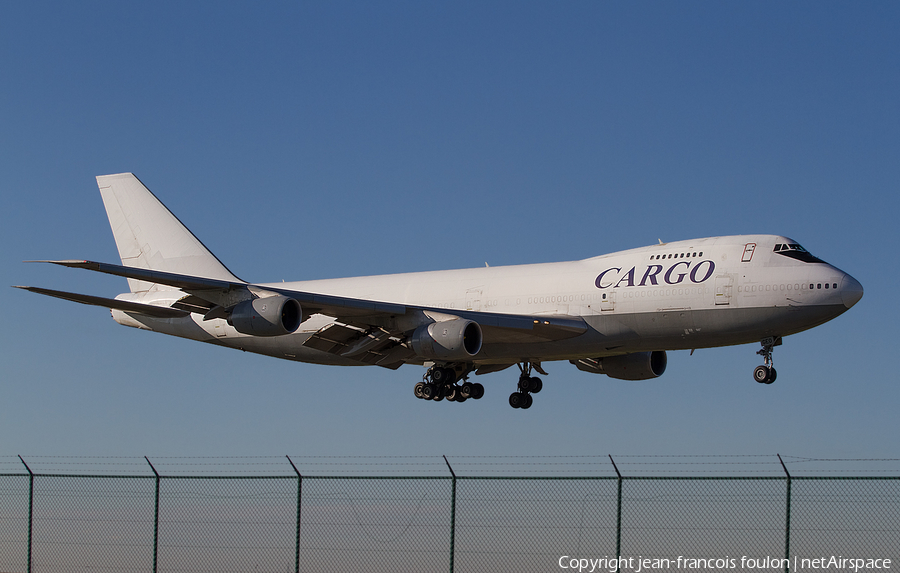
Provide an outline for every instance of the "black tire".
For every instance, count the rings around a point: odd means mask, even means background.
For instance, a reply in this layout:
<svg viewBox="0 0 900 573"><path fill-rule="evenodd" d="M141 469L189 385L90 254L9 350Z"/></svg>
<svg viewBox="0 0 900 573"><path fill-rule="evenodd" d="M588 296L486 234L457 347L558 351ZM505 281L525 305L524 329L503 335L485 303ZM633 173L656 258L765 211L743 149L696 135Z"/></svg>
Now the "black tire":
<svg viewBox="0 0 900 573"><path fill-rule="evenodd" d="M420 382L416 384L415 383L414 390L415 396L420 399L424 398L423 394L423 390L426 384L424 382Z"/></svg>
<svg viewBox="0 0 900 573"><path fill-rule="evenodd" d="M466 398L475 397L474 384L470 382L466 382L461 385L460 395Z"/></svg>
<svg viewBox="0 0 900 573"><path fill-rule="evenodd" d="M533 397L529 394L524 394L525 401L524 402L520 407L522 408L520 409L527 409L531 407L533 402Z"/></svg>
<svg viewBox="0 0 900 573"><path fill-rule="evenodd" d="M422 393L422 398L428 400L434 399L436 392L436 388L434 384L423 384Z"/></svg>
<svg viewBox="0 0 900 573"><path fill-rule="evenodd" d="M767 366L761 365L756 367L753 375L755 380L759 383L767 383L767 381L770 377L770 370Z"/></svg>
<svg viewBox="0 0 900 573"><path fill-rule="evenodd" d="M471 397L476 400L482 398L484 395L484 386L480 383L473 383L473 393Z"/></svg>
<svg viewBox="0 0 900 573"><path fill-rule="evenodd" d="M523 397L527 395L521 392L513 392L509 398L509 402L510 406L517 409L522 407L522 404L525 402Z"/></svg>
<svg viewBox="0 0 900 573"><path fill-rule="evenodd" d="M530 393L536 394L540 392L542 388L542 380L538 377L532 377L529 379Z"/></svg>
<svg viewBox="0 0 900 573"><path fill-rule="evenodd" d="M448 381L447 370L439 367L432 368L431 377L434 383L440 384L444 384Z"/></svg>
<svg viewBox="0 0 900 573"><path fill-rule="evenodd" d="M458 401L459 396L459 389L456 385L449 384L444 387L444 395L448 401Z"/></svg>
<svg viewBox="0 0 900 573"><path fill-rule="evenodd" d="M777 376L777 372L774 367L770 367L772 368L769 368L769 376L767 380L764 382L767 384L771 384L776 380Z"/></svg>

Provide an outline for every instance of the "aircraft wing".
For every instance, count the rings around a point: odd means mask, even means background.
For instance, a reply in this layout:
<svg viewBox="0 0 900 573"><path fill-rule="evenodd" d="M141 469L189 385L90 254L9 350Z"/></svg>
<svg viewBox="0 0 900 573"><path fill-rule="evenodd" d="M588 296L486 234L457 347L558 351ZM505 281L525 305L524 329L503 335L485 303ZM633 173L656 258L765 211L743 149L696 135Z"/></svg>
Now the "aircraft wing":
<svg viewBox="0 0 900 573"><path fill-rule="evenodd" d="M32 287L20 287L30 291L86 304L91 304L162 317L187 316L188 312L203 314L206 319L227 317L230 308L243 301L278 294L294 299L301 304L304 315L321 314L335 318L336 322L313 335L306 345L328 352L354 358L364 362L386 364L385 357L392 365L405 357L396 347L403 334L422 324L459 317L477 322L482 329L484 343L528 343L571 338L586 332L588 327L581 318L566 316L517 315L465 310L443 309L313 293L274 286L207 278L84 260L50 260L44 262L74 268L79 268L174 287L184 292L185 296L168 308ZM395 349L387 358L384 349Z"/></svg>
<svg viewBox="0 0 900 573"><path fill-rule="evenodd" d="M207 278L84 260L46 260L29 262L44 262L72 268L78 268L175 287L183 291L209 303L207 311L216 306L226 308L244 300L252 299L255 293L262 291L275 292L294 298L310 311L337 317L348 317L382 313L395 314L404 314L407 307L403 305L304 292L253 285L248 283Z"/></svg>

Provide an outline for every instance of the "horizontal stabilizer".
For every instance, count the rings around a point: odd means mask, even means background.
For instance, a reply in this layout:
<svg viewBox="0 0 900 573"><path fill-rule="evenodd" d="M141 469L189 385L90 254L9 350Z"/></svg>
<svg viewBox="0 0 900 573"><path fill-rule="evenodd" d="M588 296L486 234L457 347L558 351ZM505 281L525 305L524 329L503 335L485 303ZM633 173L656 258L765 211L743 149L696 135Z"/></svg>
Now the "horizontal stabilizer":
<svg viewBox="0 0 900 573"><path fill-rule="evenodd" d="M121 310L127 312L134 312L158 318L177 318L186 317L190 313L171 308L107 298L34 287L22 286L13 286L15 288L83 304Z"/></svg>

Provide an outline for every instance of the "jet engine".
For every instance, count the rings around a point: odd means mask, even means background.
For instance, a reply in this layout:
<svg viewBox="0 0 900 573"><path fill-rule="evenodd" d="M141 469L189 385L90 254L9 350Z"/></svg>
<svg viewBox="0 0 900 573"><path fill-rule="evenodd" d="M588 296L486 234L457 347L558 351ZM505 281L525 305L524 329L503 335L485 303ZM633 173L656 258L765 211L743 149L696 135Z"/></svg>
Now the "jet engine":
<svg viewBox="0 0 900 573"><path fill-rule="evenodd" d="M593 359L584 359L571 361L580 370L593 373L605 374L612 378L627 380L643 380L655 378L661 376L665 371L667 363L667 357L665 351L654 351L652 352L643 352Z"/></svg>
<svg viewBox="0 0 900 573"><path fill-rule="evenodd" d="M296 331L302 321L302 311L300 303L294 299L279 295L252 299L240 303L234 307L228 319L228 323L240 333L257 336L278 336L292 333Z"/></svg>
<svg viewBox="0 0 900 573"><path fill-rule="evenodd" d="M450 361L457 360L468 360L478 354L482 345L482 330L476 322L464 319L453 319L420 326L415 330L410 339L410 343L413 350L419 356L430 359Z"/></svg>

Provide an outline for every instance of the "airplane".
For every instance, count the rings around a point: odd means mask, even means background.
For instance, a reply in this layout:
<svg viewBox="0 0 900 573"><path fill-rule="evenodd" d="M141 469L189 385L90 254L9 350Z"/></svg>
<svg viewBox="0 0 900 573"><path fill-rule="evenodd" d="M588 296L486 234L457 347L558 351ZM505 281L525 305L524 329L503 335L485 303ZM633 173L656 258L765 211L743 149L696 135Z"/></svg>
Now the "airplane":
<svg viewBox="0 0 900 573"><path fill-rule="evenodd" d="M119 324L294 361L333 365L376 365L394 370L407 363L427 367L413 392L424 400L462 402L483 397L484 386L468 378L519 366L518 386L508 399L513 408L528 409L543 386L544 363L567 360L580 370L623 380L647 380L665 373L668 352L760 342L764 364L754 369L754 380L768 385L776 380L772 351L785 337L818 326L844 313L861 299L864 287L850 275L816 257L791 238L773 235L723 236L657 244L576 261L275 283L250 283L236 277L131 172L96 177L119 253L122 265L82 260L31 260L125 277L131 290L112 299L35 287L16 286L32 292L108 309Z"/></svg>

